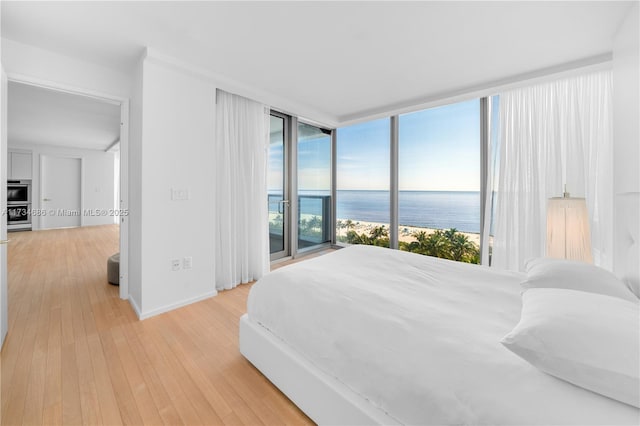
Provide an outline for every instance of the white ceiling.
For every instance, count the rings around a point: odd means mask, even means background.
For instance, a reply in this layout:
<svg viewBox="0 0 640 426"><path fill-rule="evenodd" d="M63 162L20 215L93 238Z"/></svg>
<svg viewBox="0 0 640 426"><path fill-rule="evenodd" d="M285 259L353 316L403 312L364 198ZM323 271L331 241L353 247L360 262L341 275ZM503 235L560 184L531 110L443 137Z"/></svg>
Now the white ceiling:
<svg viewBox="0 0 640 426"><path fill-rule="evenodd" d="M304 106L338 122L356 119L401 106L417 104L424 100L506 80L530 72L590 58L611 52L614 34L632 3L611 1L527 2L144 2L12 2L2 1L2 36L129 72L145 46L262 91Z"/></svg>
<svg viewBox="0 0 640 426"><path fill-rule="evenodd" d="M90 149L105 150L120 137L120 106L93 98L66 93L14 82L10 82L8 89L8 110L7 135L9 146L20 147L26 144L37 144Z"/></svg>

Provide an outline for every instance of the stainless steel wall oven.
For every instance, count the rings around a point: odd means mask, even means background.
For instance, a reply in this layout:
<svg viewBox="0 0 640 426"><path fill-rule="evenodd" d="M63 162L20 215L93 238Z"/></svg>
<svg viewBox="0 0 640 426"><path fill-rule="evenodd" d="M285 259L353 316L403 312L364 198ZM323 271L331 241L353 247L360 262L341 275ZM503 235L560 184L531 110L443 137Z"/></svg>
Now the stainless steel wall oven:
<svg viewBox="0 0 640 426"><path fill-rule="evenodd" d="M31 180L7 180L7 230L30 230L32 227L31 212Z"/></svg>

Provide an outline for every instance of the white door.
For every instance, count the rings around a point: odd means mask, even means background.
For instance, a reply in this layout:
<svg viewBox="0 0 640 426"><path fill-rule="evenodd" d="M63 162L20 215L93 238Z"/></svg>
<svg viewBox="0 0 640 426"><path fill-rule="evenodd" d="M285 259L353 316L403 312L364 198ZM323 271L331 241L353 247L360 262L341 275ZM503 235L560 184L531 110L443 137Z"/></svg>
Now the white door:
<svg viewBox="0 0 640 426"><path fill-rule="evenodd" d="M8 81L3 68L1 72L0 99L0 187L0 210L6 213L7 201L6 191L7 183L7 97ZM6 215L0 219L0 325L0 349L7 334L8 324L7 257L7 249L6 245L7 237L7 228Z"/></svg>
<svg viewBox="0 0 640 426"><path fill-rule="evenodd" d="M41 159L41 197L40 204L42 212L41 219L41 229L48 229L81 226L81 159L43 155Z"/></svg>

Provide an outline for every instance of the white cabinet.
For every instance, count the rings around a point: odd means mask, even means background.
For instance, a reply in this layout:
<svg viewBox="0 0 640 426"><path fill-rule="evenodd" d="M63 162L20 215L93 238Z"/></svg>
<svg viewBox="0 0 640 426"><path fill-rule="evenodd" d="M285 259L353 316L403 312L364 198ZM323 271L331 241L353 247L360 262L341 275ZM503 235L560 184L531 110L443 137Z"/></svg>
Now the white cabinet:
<svg viewBox="0 0 640 426"><path fill-rule="evenodd" d="M23 152L8 152L8 168L7 173L8 179L32 179L32 154Z"/></svg>

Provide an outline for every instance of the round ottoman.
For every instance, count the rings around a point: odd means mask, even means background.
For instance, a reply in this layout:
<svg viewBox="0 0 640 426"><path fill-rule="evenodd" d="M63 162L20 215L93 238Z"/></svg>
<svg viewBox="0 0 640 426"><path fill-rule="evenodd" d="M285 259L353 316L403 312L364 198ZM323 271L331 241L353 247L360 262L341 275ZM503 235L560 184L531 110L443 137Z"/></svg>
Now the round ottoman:
<svg viewBox="0 0 640 426"><path fill-rule="evenodd" d="M120 253L117 253L109 257L107 264L107 270L108 282L113 285L119 285L119 263Z"/></svg>

